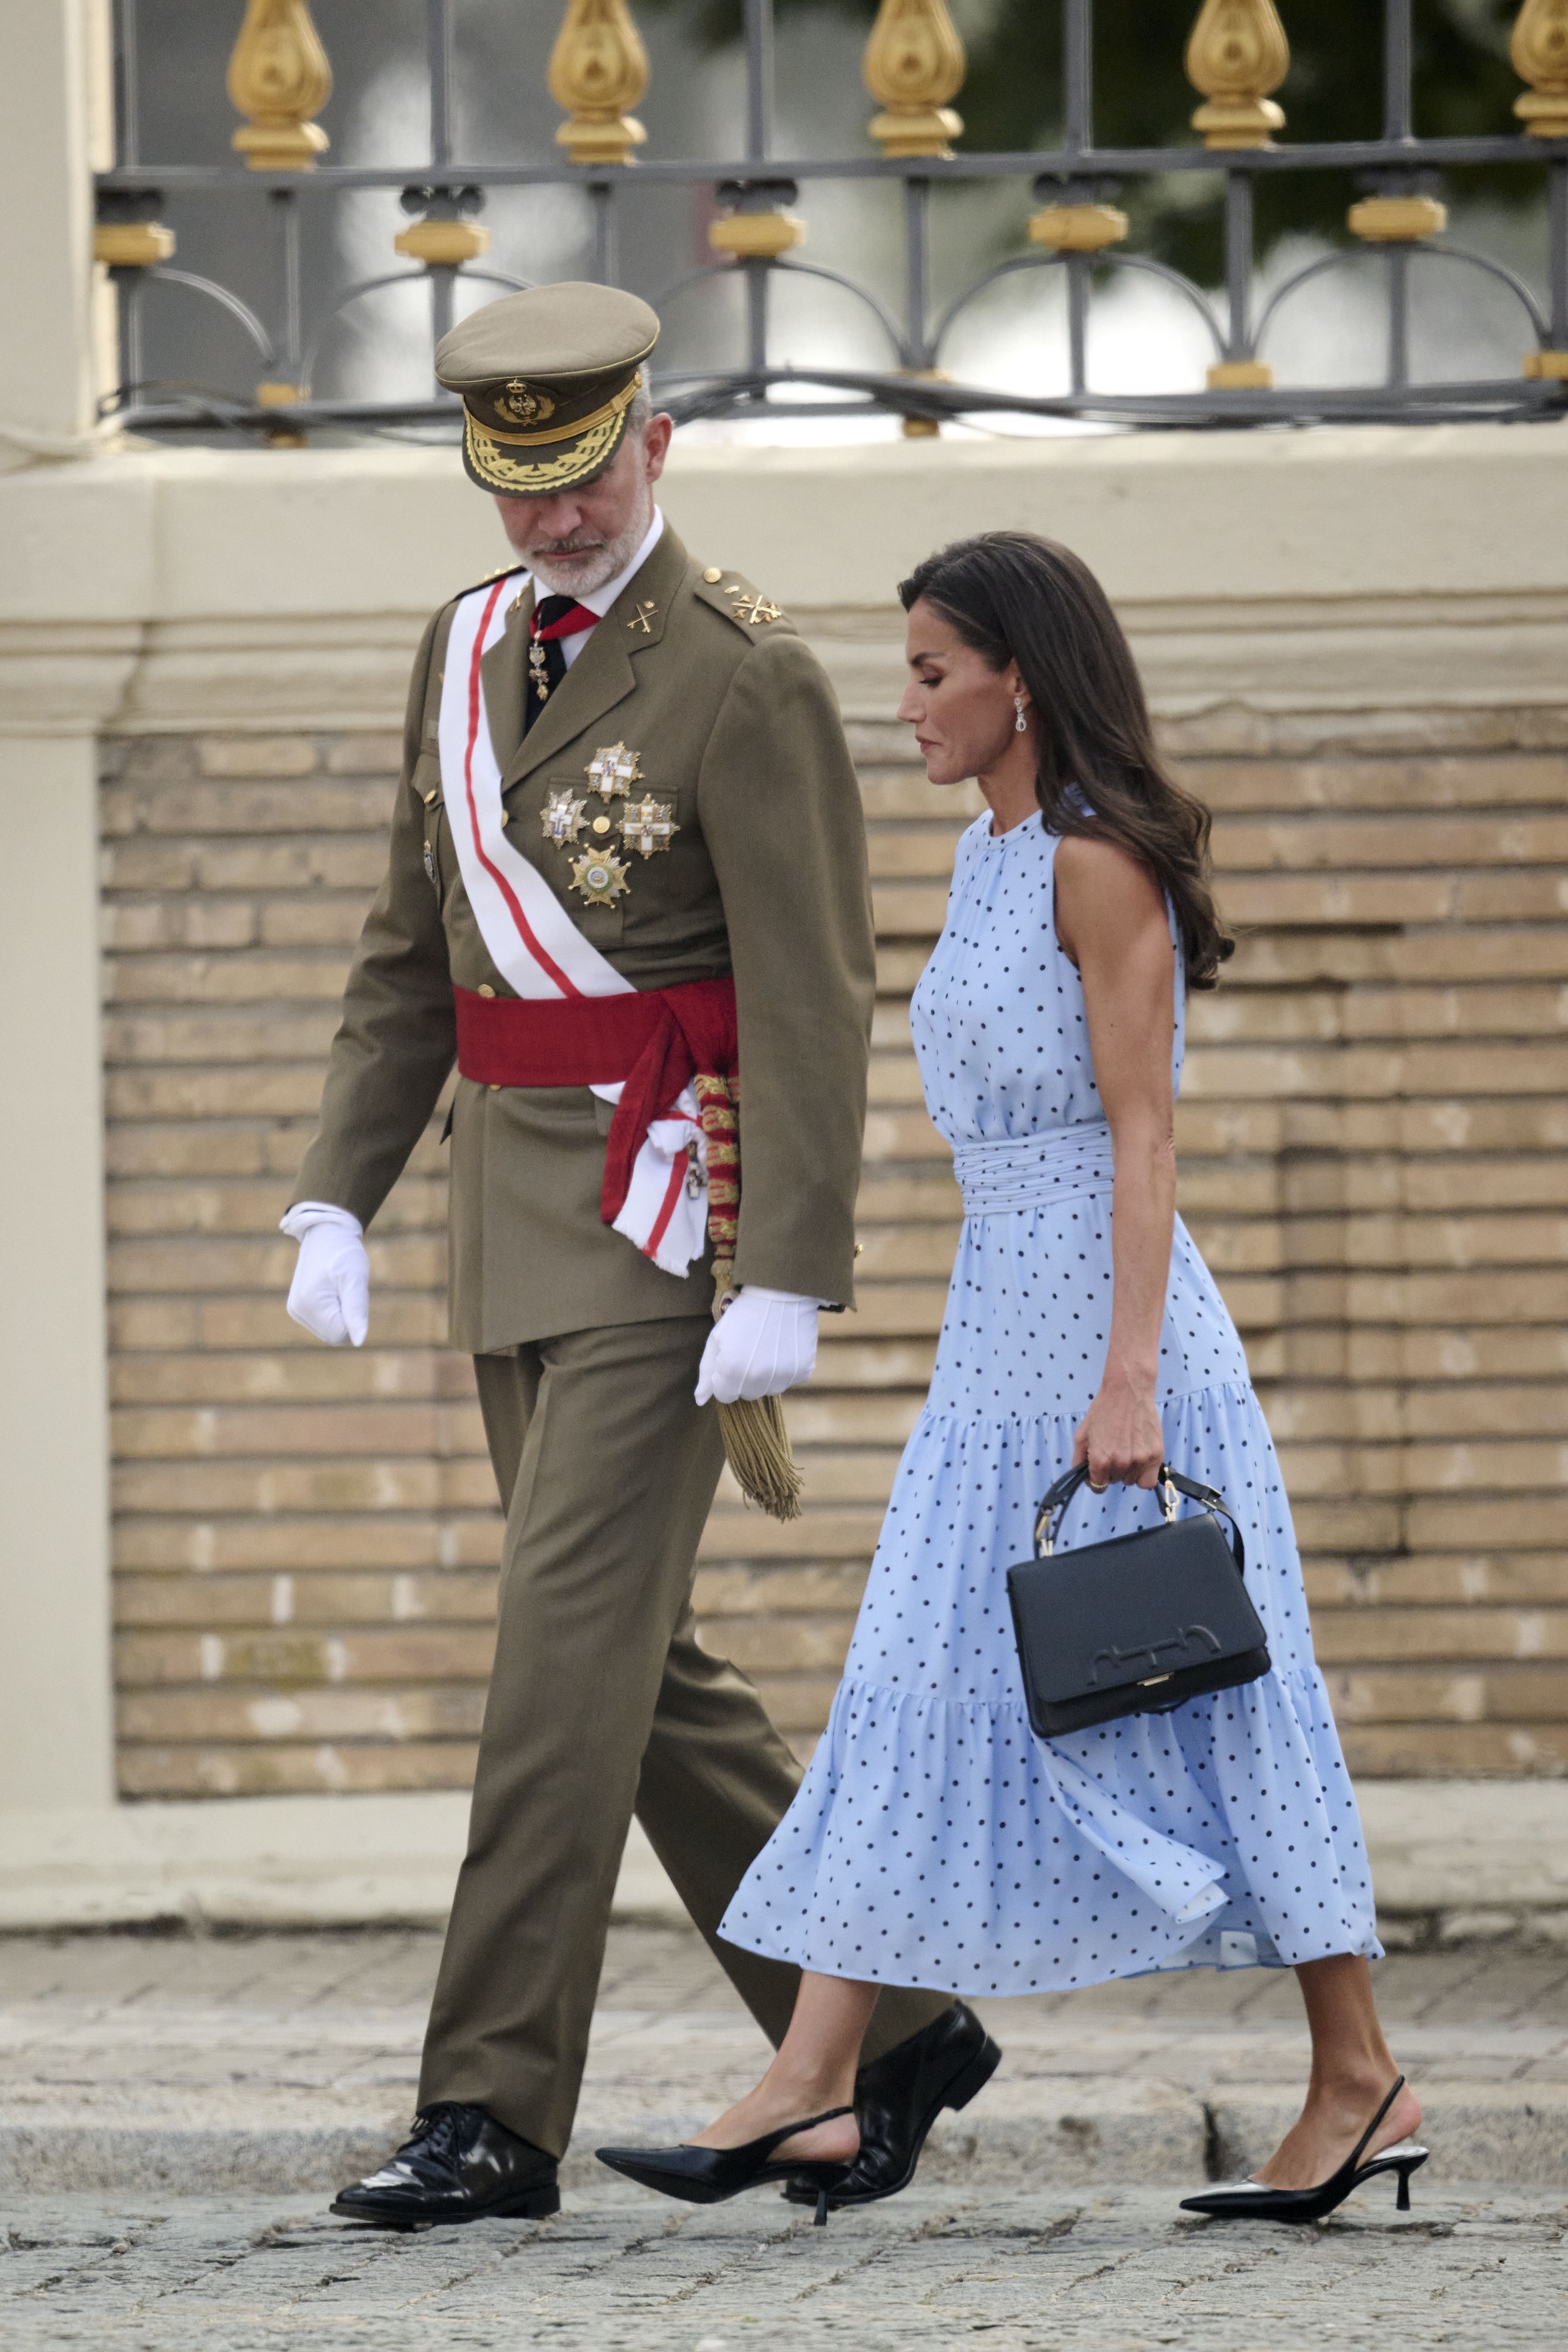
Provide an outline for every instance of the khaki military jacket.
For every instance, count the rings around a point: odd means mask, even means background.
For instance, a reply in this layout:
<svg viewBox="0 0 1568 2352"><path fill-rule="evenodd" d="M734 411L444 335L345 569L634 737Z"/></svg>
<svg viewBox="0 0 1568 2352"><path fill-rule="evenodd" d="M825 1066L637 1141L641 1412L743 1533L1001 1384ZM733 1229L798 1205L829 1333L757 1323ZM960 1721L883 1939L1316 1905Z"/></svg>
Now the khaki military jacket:
<svg viewBox="0 0 1568 2352"><path fill-rule="evenodd" d="M524 588L482 670L510 837L547 879L580 929L632 984L644 990L733 973L737 986L742 1097L737 1279L849 1304L874 963L862 802L829 682L787 619L729 569L710 578L668 528L524 734L528 592ZM456 1055L452 986L512 994L490 959L463 886L442 789L436 719L452 604L428 627L414 663L387 872L354 955L320 1110L293 1197L341 1204L369 1225L426 1126ZM459 1078L452 1124L450 1316L453 1344L480 1353L568 1331L711 1310L712 1280L705 1264L682 1279L662 1272L600 1219L600 1192L612 1110L584 1088L493 1089ZM639 756L643 792L673 804L677 831L666 850L629 857L629 890L612 906L589 906L571 886L575 849L548 840L540 820L548 799L566 788L581 796L595 752L619 742Z"/></svg>

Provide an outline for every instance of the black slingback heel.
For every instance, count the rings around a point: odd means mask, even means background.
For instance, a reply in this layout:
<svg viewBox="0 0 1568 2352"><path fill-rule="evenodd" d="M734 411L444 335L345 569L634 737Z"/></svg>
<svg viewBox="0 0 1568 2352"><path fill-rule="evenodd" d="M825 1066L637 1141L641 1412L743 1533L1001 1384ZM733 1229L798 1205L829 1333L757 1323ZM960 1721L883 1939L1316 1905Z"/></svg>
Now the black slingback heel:
<svg viewBox="0 0 1568 2352"><path fill-rule="evenodd" d="M1292 2222L1314 2221L1331 2212L1364 2182L1390 2170L1398 2174L1396 2211L1410 2210L1409 2179L1428 2158L1428 2148L1408 2138L1390 2146L1363 2164L1363 2153L1406 2083L1402 2074L1396 2082L1350 2156L1333 2176L1314 2188L1299 2190L1271 2189L1253 2179L1220 2187L1180 2201L1183 2209L1215 2218L1260 2218Z"/></svg>
<svg viewBox="0 0 1568 2352"><path fill-rule="evenodd" d="M814 2226L826 2226L831 2191L841 2186L850 2168L850 2160L815 2161L797 2157L772 2162L773 2150L797 2135L827 2121L853 2113L852 2106L841 2106L791 2124L734 2148L710 2148L685 2144L653 2149L604 2147L595 2151L600 2161L650 2189L689 2202L703 2204L721 2202L747 2189L778 2180L795 2179L808 2181L817 2191Z"/></svg>

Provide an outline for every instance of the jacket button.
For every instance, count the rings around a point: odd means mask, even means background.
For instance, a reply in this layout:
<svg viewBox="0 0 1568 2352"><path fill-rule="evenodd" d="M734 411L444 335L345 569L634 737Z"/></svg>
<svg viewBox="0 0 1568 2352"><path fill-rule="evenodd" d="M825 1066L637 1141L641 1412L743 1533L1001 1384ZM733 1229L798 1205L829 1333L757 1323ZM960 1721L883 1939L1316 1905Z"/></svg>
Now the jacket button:
<svg viewBox="0 0 1568 2352"><path fill-rule="evenodd" d="M493 987L486 983L481 983L476 992L482 997L491 999L495 998L496 992Z"/></svg>
<svg viewBox="0 0 1568 2352"><path fill-rule="evenodd" d="M722 577L721 570L717 567L711 566L705 569L703 575L704 581L709 584L716 584Z"/></svg>

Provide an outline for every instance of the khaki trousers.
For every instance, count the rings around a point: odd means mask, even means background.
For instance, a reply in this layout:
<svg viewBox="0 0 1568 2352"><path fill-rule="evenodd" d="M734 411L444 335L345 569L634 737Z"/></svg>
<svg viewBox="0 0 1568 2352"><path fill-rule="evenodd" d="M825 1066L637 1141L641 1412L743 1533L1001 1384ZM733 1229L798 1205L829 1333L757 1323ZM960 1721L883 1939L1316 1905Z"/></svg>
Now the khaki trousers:
<svg viewBox="0 0 1568 2352"><path fill-rule="evenodd" d="M792 2011L798 1971L719 1942L716 1928L736 1886L792 1799L800 1770L743 1675L697 1646L690 1601L696 1550L724 1460L716 1412L696 1408L692 1395L710 1320L688 1316L569 1334L476 1360L481 1407L507 1519L496 1657L480 1741L467 1853L459 1877L427 2033L419 2097L477 2103L542 2150L564 2154L575 2112L619 1863L633 1811L691 1916L765 2033L777 2045ZM889 1990L879 2001L865 2054L879 2055L950 2007L950 1995Z"/></svg>

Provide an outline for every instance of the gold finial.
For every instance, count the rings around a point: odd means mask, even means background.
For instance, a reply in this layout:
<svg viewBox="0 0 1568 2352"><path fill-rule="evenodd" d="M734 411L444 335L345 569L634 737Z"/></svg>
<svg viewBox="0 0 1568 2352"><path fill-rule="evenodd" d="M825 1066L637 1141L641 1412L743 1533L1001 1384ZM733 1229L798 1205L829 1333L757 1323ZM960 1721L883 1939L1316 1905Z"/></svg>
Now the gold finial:
<svg viewBox="0 0 1568 2352"><path fill-rule="evenodd" d="M175 233L162 222L149 221L99 222L94 231L93 256L95 261L111 268L150 268L172 258L176 248Z"/></svg>
<svg viewBox="0 0 1568 2352"><path fill-rule="evenodd" d="M551 94L570 118L557 130L556 142L567 147L573 164L623 164L631 161L632 149L645 141L646 131L627 110L640 100L650 79L647 53L625 0L570 0L549 59L549 84Z"/></svg>
<svg viewBox="0 0 1568 2352"><path fill-rule="evenodd" d="M1030 240L1058 252L1094 253L1128 237L1129 216L1120 208L1104 203L1052 204L1031 215L1027 225Z"/></svg>
<svg viewBox="0 0 1568 2352"><path fill-rule="evenodd" d="M962 133L963 122L948 103L963 85L966 68L965 52L944 0L883 0L867 43L862 68L866 87L883 110L872 120L869 130L887 157L945 157L952 154L950 141Z"/></svg>
<svg viewBox="0 0 1568 2352"><path fill-rule="evenodd" d="M787 211L747 213L737 210L711 223L707 238L711 248L738 259L775 259L806 241L807 226L800 217Z"/></svg>
<svg viewBox="0 0 1568 2352"><path fill-rule="evenodd" d="M310 118L325 105L333 89L329 61L313 23L307 0L247 0L246 15L228 65L226 89L236 110L249 118L246 126L234 134L232 143L254 171L308 171L329 144L327 134Z"/></svg>
<svg viewBox="0 0 1568 2352"><path fill-rule="evenodd" d="M1510 54L1515 71L1531 88L1515 101L1513 110L1524 122L1530 135L1545 138L1568 137L1568 0L1525 0L1511 37Z"/></svg>
<svg viewBox="0 0 1568 2352"><path fill-rule="evenodd" d="M1446 229L1448 218L1447 207L1440 202L1425 194L1364 197L1350 207L1346 218L1351 233L1364 241L1388 243L1417 243Z"/></svg>
<svg viewBox="0 0 1568 2352"><path fill-rule="evenodd" d="M1284 114L1269 94L1284 79L1290 65L1289 43L1272 0L1205 0L1187 43L1184 60L1186 78L1207 100L1190 119L1211 151L1270 146L1272 132L1283 127Z"/></svg>
<svg viewBox="0 0 1568 2352"><path fill-rule="evenodd" d="M393 247L397 253L428 267L459 267L487 253L491 236L487 228L468 219L425 217L412 224L394 236Z"/></svg>

